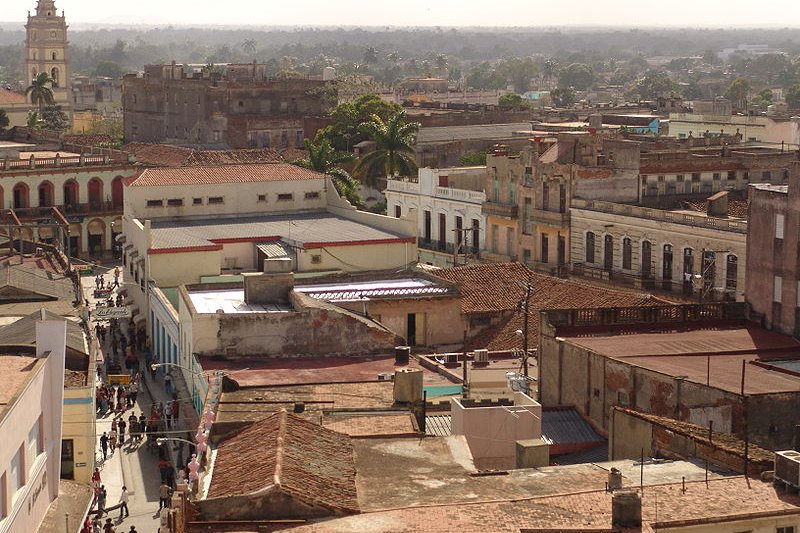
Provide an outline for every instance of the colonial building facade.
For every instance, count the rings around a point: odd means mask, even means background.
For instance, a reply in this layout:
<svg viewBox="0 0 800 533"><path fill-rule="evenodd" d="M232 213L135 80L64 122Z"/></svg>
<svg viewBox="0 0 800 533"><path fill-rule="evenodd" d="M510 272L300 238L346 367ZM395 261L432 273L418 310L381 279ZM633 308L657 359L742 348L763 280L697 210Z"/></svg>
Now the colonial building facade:
<svg viewBox="0 0 800 533"><path fill-rule="evenodd" d="M451 266L468 262L470 256L475 256L484 247L485 221L482 206L486 199L485 188L486 167L454 167L445 169L420 168L417 179L388 179L385 193L387 200L387 213L398 218L408 214L410 210L415 209L418 223L420 261L438 266Z"/></svg>

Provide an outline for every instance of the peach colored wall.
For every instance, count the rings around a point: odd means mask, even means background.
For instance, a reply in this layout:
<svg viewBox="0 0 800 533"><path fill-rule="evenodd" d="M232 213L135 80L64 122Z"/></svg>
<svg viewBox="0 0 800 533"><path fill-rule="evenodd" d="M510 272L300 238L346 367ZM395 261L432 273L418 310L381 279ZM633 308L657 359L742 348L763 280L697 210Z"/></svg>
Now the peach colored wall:
<svg viewBox="0 0 800 533"><path fill-rule="evenodd" d="M516 440L541 439L541 423L542 409L540 405L525 394L517 392L514 397L515 406L464 407L459 398L451 399L452 434L465 436L475 461L491 460L496 464L503 464L507 468L513 468L516 461Z"/></svg>

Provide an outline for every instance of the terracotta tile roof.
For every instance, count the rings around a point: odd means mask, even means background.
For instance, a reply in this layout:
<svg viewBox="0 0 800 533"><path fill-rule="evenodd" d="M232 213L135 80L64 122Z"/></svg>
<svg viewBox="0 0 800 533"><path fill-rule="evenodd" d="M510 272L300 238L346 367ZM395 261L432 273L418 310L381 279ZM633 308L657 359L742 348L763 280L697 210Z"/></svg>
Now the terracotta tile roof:
<svg viewBox="0 0 800 533"><path fill-rule="evenodd" d="M749 204L747 200L730 198L728 201L728 206L727 213L728 217L732 217L746 219L748 218L748 210ZM702 201L693 201L685 202L690 209L703 213L707 213L708 205L708 200L704 200Z"/></svg>
<svg viewBox="0 0 800 533"><path fill-rule="evenodd" d="M583 281L564 279L533 272L520 263L496 263L437 270L432 274L458 285L462 295L462 310L464 314L504 313L508 315L499 323L482 332L469 341L469 349L486 348L493 350L505 350L522 347L522 340L515 332L523 327L523 315L516 310L525 293L524 283L530 279L533 289L531 295L529 313L529 345L535 343L539 330L539 314L541 310L556 309L651 306L668 303L649 294L597 286Z"/></svg>
<svg viewBox="0 0 800 533"><path fill-rule="evenodd" d="M192 149L171 145L150 143L132 142L123 146L122 150L134 156L138 162L147 165L162 166L179 166L184 165L193 152Z"/></svg>
<svg viewBox="0 0 800 533"><path fill-rule="evenodd" d="M234 183L245 183L323 179L325 175L286 163L268 163L266 164L217 166L201 167L161 168L150 168L143 171L129 186L136 187L182 185L200 185Z"/></svg>
<svg viewBox="0 0 800 533"><path fill-rule="evenodd" d="M228 150L216 150L194 151L184 164L188 165L215 165L238 164L273 163L291 161L284 156L281 151L275 149L264 148L260 149ZM297 159L304 157L306 155L300 155Z"/></svg>
<svg viewBox="0 0 800 533"><path fill-rule="evenodd" d="M373 437L412 436L417 433L414 428L411 415L407 413L400 414L343 416L339 415L326 417L322 423L325 428L345 434L351 437Z"/></svg>
<svg viewBox="0 0 800 533"><path fill-rule="evenodd" d="M281 150L268 148L232 150L198 150L174 145L153 143L133 142L123 145L122 150L134 155L138 162L150 166L205 166L243 164L288 162L307 157L307 151L299 149L291 148Z"/></svg>
<svg viewBox="0 0 800 533"><path fill-rule="evenodd" d="M683 491L680 484L667 484L647 487L642 502L643 527L634 529L614 529L611 522L612 494L604 490L504 501L465 503L403 508L371 512L319 522L314 522L291 529L292 533L329 533L345 531L368 531L372 533L446 533L454 531L461 533L500 533L576 531L590 532L631 531L650 533L664 529L704 525L711 531L713 524L722 524L768 517L783 517L791 524L800 513L800 499L797 495L778 490L769 483L753 480L748 483L741 476L702 482L687 482Z"/></svg>
<svg viewBox="0 0 800 533"><path fill-rule="evenodd" d="M688 437L697 443L705 445L711 444L716 448L744 457L744 441L730 434L714 431L709 442L709 428L687 422L651 414L615 405L614 409L624 413L650 422L655 425L662 427L674 433ZM774 460L775 454L752 443L748 444L748 456L751 461L760 461L769 463Z"/></svg>
<svg viewBox="0 0 800 533"><path fill-rule="evenodd" d="M257 422L219 445L214 462L208 498L218 498L247 495L263 491L279 492L313 507L322 507L338 513L359 512L355 481L356 475L353 447L348 436L326 429L283 410Z"/></svg>
<svg viewBox="0 0 800 533"><path fill-rule="evenodd" d="M24 94L19 93L6 89L0 88L0 105L25 104L27 103L27 99Z"/></svg>

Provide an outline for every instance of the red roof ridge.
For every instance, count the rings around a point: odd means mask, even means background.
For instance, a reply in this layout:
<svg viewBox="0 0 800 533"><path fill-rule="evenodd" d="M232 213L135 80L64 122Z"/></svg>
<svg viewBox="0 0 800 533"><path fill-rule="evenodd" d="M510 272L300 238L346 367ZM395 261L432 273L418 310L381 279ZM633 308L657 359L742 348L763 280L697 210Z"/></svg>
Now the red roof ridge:
<svg viewBox="0 0 800 533"><path fill-rule="evenodd" d="M274 485L278 491L281 489L281 476L283 465L283 458L287 421L287 412L285 408L283 408L278 412L279 422L279 427L276 442L276 460L273 477Z"/></svg>

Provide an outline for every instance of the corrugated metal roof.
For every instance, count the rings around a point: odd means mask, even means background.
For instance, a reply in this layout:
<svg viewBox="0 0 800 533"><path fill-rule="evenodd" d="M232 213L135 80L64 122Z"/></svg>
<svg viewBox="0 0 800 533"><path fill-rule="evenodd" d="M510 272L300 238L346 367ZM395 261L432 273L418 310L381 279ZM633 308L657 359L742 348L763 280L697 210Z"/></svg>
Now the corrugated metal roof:
<svg viewBox="0 0 800 533"><path fill-rule="evenodd" d="M569 465L589 463L600 463L608 461L608 443L604 443L575 453L562 455L552 458L552 464L557 465Z"/></svg>
<svg viewBox="0 0 800 533"><path fill-rule="evenodd" d="M10 324L0 328L0 345L34 346L36 339L36 324L43 320L66 320L67 326L66 344L71 350L88 355L88 351L83 328L75 321L69 320L62 316L43 309L20 319Z"/></svg>
<svg viewBox="0 0 800 533"><path fill-rule="evenodd" d="M267 243L257 243L255 247L269 259L278 258L291 257L291 248L280 242L269 242Z"/></svg>
<svg viewBox="0 0 800 533"><path fill-rule="evenodd" d="M603 442L606 440L595 431L589 423L584 420L576 410L572 409L545 410L542 415L542 439L549 444Z"/></svg>

